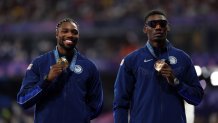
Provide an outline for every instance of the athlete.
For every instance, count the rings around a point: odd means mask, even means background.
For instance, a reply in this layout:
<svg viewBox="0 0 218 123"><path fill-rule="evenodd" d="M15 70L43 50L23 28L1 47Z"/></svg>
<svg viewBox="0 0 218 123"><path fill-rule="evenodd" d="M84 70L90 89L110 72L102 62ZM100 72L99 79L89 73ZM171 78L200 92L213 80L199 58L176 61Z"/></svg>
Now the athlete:
<svg viewBox="0 0 218 123"><path fill-rule="evenodd" d="M184 105L184 101L185 101L193 105L197 105L201 102L203 95L203 90L199 82L195 69L191 60L189 56L183 51L174 47L167 39L167 32L171 30L169 30L169 24L165 14L160 10L151 10L145 17L145 24L143 30L146 35L147 33L148 40L144 47L136 50L129 54L122 60L117 76L114 87L114 103L113 107L114 113L114 119L115 123L186 123L186 119Z"/></svg>
<svg viewBox="0 0 218 123"><path fill-rule="evenodd" d="M66 18L57 23L56 29L56 33L57 45L55 49L36 58L32 62L28 67L25 75L23 79L21 88L17 96L17 101L22 107L27 108L35 106L34 122L37 123L90 123L90 121L98 116L102 108L103 98L103 93L99 73L95 65L89 60L80 54L76 47L79 37L79 31L77 23L73 19Z"/></svg>

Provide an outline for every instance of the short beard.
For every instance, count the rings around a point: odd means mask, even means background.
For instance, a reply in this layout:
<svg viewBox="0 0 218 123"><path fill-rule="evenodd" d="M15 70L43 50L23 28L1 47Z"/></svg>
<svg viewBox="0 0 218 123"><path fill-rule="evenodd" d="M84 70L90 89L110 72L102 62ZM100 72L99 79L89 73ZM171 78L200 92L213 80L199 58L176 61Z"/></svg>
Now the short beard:
<svg viewBox="0 0 218 123"><path fill-rule="evenodd" d="M162 38L164 39L158 39L154 40L160 45L158 46L162 47L166 45L166 38Z"/></svg>
<svg viewBox="0 0 218 123"><path fill-rule="evenodd" d="M76 46L67 47L64 45L64 41L62 39L59 43L60 47L61 47L65 50L68 51L72 51L75 47Z"/></svg>
<svg viewBox="0 0 218 123"><path fill-rule="evenodd" d="M162 43L166 41L166 38L161 38L154 40L159 43Z"/></svg>

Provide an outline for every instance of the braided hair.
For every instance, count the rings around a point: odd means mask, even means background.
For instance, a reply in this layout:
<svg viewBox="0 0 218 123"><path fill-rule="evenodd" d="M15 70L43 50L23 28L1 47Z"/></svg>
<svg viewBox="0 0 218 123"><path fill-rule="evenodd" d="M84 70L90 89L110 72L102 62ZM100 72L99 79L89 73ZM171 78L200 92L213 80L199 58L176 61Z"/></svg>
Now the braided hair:
<svg viewBox="0 0 218 123"><path fill-rule="evenodd" d="M70 18L65 18L61 20L57 23L56 27L56 31L57 31L59 27L60 27L62 23L67 22L71 22L75 23L78 28L79 26L76 21Z"/></svg>

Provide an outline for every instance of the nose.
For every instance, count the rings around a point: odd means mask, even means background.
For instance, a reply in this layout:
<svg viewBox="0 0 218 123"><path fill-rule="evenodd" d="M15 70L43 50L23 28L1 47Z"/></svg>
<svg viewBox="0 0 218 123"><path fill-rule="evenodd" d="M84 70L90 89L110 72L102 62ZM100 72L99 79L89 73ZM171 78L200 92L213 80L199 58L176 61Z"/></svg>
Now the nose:
<svg viewBox="0 0 218 123"><path fill-rule="evenodd" d="M161 27L159 23L157 23L155 27L155 29L160 29Z"/></svg>
<svg viewBox="0 0 218 123"><path fill-rule="evenodd" d="M65 35L70 38L77 36L75 34L70 31Z"/></svg>
<svg viewBox="0 0 218 123"><path fill-rule="evenodd" d="M68 35L69 37L73 37L75 35L71 32L69 32Z"/></svg>

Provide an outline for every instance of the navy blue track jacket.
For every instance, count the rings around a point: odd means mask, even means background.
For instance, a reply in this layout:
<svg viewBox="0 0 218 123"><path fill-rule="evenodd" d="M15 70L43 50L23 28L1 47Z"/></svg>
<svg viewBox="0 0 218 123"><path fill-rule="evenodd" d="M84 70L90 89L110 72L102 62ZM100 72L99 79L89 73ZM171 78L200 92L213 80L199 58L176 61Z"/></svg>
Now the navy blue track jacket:
<svg viewBox="0 0 218 123"><path fill-rule="evenodd" d="M131 53L124 58L121 63L116 80L114 88L114 95L115 95L113 108L114 110L114 117L115 123L128 123L128 112L130 115L130 123L186 123L186 119L184 105L184 100L189 103L194 105L198 105L202 99L203 95L203 90L200 84L194 67L192 62L190 58L187 54L168 43L167 47L168 47L167 51L163 52L157 59L152 55L147 46L139 49ZM178 85L173 86L168 84L167 80L159 74L154 68L154 63L159 59L163 59L168 60L168 59L176 77L177 77L180 82Z"/></svg>
<svg viewBox="0 0 218 123"><path fill-rule="evenodd" d="M34 122L37 123L89 123L91 119L95 118L100 112L102 108L103 96L102 87L100 79L99 74L94 64L90 61L82 56L78 53L75 67L77 67L77 72L72 71L68 68L49 85L44 81L43 77L48 74L51 65L56 64L56 61L52 51L38 57L31 63L26 72L26 74L23 80L21 88L17 96L17 100L19 104L25 108L31 107L35 105L35 111Z"/></svg>

